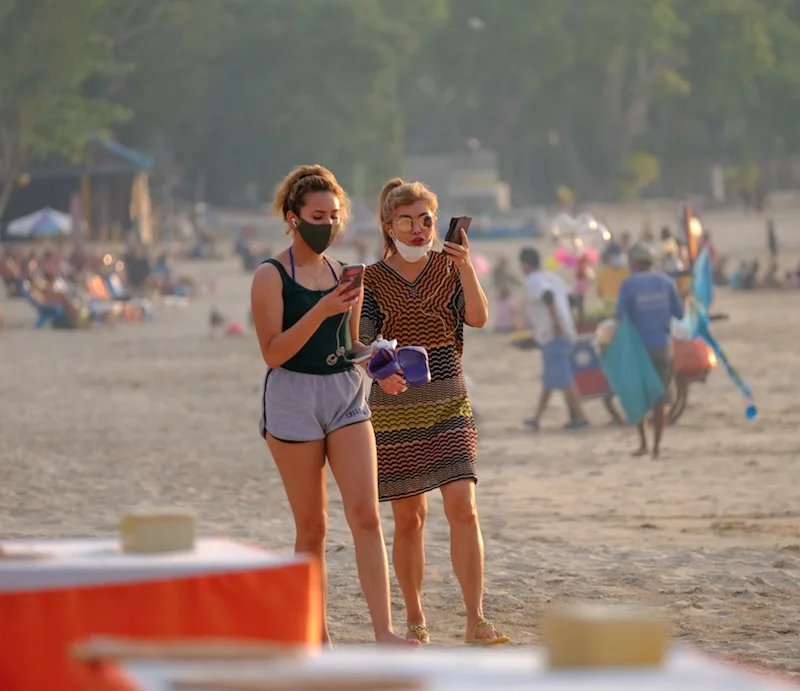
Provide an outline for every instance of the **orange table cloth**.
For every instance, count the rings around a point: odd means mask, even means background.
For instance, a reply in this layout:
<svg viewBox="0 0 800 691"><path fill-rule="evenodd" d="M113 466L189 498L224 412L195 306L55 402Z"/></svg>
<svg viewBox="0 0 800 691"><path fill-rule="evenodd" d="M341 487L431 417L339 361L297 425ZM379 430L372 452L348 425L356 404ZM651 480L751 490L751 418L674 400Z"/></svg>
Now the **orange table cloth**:
<svg viewBox="0 0 800 691"><path fill-rule="evenodd" d="M77 691L85 686L85 668L70 659L69 648L76 642L103 635L144 639L234 638L318 646L321 627L320 581L316 563L301 556L272 554L261 549L222 538L200 538L195 551L161 555L122 555L117 540L101 539L4 542L3 548L12 558L0 558L0 691ZM41 559L13 559L14 552L43 554Z"/></svg>

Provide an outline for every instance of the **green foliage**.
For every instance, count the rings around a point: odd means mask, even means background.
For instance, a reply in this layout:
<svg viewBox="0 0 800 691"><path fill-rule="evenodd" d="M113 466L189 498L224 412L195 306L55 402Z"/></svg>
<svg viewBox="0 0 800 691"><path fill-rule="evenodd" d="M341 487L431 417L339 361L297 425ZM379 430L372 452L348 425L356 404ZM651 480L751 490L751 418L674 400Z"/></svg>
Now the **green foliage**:
<svg viewBox="0 0 800 691"><path fill-rule="evenodd" d="M109 37L94 28L94 21L106 4L104 0L0 0L0 104L0 212L13 191L13 180L33 158L53 154L75 157L80 155L89 136L114 123L123 121L129 114L120 105L102 99L86 98L80 93L83 85L91 76L112 74L114 70L113 45Z"/></svg>
<svg viewBox="0 0 800 691"><path fill-rule="evenodd" d="M635 198L647 187L658 180L660 176L660 163L657 157L647 152L637 151L626 158L622 166L622 175L619 182L620 196L625 199Z"/></svg>
<svg viewBox="0 0 800 691"><path fill-rule="evenodd" d="M153 0L0 0L0 188L34 157L51 154L78 155L89 133L109 128L127 142L161 156L167 149L184 170L187 191L202 173L211 201L228 202L247 185L256 185L264 199L283 172L295 164L317 161L330 166L347 185L358 167L365 174L370 194L400 169L404 152L450 152L474 138L499 153L502 177L510 183L517 203L551 199L558 184L584 199L639 195L645 190L707 185L709 165L718 162L733 170L737 184L755 185L747 171L765 169L772 158L800 150L800 0L510 0L488 3L483 0Z"/></svg>

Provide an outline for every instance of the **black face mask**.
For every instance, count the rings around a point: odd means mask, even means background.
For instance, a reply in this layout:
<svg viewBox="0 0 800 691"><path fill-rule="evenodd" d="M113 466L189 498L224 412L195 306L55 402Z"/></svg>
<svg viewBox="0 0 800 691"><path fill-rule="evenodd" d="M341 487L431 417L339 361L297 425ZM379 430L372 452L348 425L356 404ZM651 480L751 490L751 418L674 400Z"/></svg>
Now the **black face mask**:
<svg viewBox="0 0 800 691"><path fill-rule="evenodd" d="M338 221L333 224L316 224L300 219L299 224L296 229L301 239L308 245L311 250L317 254L322 254L332 243L335 236L335 232L339 225Z"/></svg>

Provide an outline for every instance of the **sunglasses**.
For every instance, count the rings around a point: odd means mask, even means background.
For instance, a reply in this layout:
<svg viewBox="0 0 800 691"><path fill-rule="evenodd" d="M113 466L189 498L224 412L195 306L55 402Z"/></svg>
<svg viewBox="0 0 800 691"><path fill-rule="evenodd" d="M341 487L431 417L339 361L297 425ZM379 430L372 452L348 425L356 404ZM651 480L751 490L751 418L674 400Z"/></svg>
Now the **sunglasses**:
<svg viewBox="0 0 800 691"><path fill-rule="evenodd" d="M408 216L404 216L394 221L395 228L399 231L405 233L410 233L413 229L415 224L415 220ZM420 216L416 221L420 227L427 230L432 228L434 224L434 220L431 214L426 213Z"/></svg>

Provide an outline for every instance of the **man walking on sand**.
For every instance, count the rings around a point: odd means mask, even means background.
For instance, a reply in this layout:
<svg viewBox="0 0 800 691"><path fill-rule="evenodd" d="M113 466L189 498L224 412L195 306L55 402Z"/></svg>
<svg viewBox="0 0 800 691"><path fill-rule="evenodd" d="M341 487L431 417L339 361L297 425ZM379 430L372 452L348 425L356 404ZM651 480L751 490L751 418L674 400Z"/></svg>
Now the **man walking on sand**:
<svg viewBox="0 0 800 691"><path fill-rule="evenodd" d="M653 248L647 244L639 242L633 245L629 252L629 265L631 274L620 286L615 313L615 317L618 321L627 316L637 331L667 392L673 375L673 352L670 333L671 319L682 319L684 314L683 302L679 294L674 280L666 274L653 270L655 255ZM654 436L652 454L653 459L658 458L665 424L666 394L653 408L653 418ZM633 456L643 456L649 452L646 431L646 417L638 425L640 444Z"/></svg>
<svg viewBox="0 0 800 691"><path fill-rule="evenodd" d="M590 426L583 410L580 396L574 378L571 361L575 338L577 334L570 310L568 288L562 279L554 273L542 270L538 250L528 247L521 250L519 257L522 270L525 275L526 309L529 322L543 355L542 390L537 409L533 418L525 421L525 425L538 431L541 416L547 407L552 390L563 390L571 415L571 419L563 429L570 430L580 429Z"/></svg>

